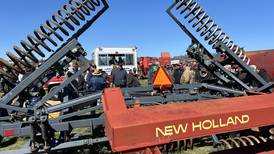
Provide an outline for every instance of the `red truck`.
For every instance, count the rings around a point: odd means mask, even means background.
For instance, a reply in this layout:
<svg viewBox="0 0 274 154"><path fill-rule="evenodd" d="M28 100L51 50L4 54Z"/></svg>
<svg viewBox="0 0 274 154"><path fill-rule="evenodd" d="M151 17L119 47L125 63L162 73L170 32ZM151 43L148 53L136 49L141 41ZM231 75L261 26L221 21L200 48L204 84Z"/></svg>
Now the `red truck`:
<svg viewBox="0 0 274 154"><path fill-rule="evenodd" d="M146 78L147 76L147 75L149 68L149 64L158 63L162 66L167 65L165 64L171 65L171 57L169 52L161 52L161 56L160 58L152 57L139 57L138 60L138 66L139 74L141 78Z"/></svg>
<svg viewBox="0 0 274 154"><path fill-rule="evenodd" d="M49 91L53 88L61 84L65 79L65 77L63 76L59 77L54 77L49 80L44 86L44 89Z"/></svg>
<svg viewBox="0 0 274 154"><path fill-rule="evenodd" d="M45 83L43 87L45 87L43 88L49 92L55 88L63 82L64 82L65 78L66 77L62 76L60 77L55 77L51 78L48 82ZM58 100L58 95L59 94L55 95L52 99L54 100Z"/></svg>

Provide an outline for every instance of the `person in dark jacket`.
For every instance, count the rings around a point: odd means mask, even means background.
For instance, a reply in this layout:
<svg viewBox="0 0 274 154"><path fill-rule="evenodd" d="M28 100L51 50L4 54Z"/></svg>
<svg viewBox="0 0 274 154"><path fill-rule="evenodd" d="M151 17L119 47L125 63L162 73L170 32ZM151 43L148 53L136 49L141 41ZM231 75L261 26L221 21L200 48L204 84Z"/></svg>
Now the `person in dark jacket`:
<svg viewBox="0 0 274 154"><path fill-rule="evenodd" d="M138 79L136 74L131 70L130 70L127 76L127 87L137 87L141 86L141 85Z"/></svg>
<svg viewBox="0 0 274 154"><path fill-rule="evenodd" d="M107 81L108 79L108 75L104 70L100 69L98 70L102 73L102 77Z"/></svg>
<svg viewBox="0 0 274 154"><path fill-rule="evenodd" d="M177 63L173 72L174 83L176 84L180 84L180 80L182 75L182 71L180 65L178 64Z"/></svg>
<svg viewBox="0 0 274 154"><path fill-rule="evenodd" d="M123 69L123 65L124 64L120 63L115 70L112 71L112 86L117 87L126 87L127 83L127 72Z"/></svg>
<svg viewBox="0 0 274 154"><path fill-rule="evenodd" d="M106 86L106 81L102 75L102 72L99 70L95 70L92 74L93 76L89 79L88 84L88 91L90 92L94 92L103 90Z"/></svg>

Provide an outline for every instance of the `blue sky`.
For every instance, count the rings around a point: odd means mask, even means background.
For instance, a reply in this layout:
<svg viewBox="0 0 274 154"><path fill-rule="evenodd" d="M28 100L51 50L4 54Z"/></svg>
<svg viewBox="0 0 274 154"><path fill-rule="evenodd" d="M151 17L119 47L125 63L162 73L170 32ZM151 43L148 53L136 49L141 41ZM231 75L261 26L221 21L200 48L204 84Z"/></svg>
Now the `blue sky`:
<svg viewBox="0 0 274 154"><path fill-rule="evenodd" d="M81 36L79 40L88 52L88 58L91 59L91 51L97 47L130 47L137 46L139 49L139 56L160 56L160 51L169 51L173 56L185 54L185 51L190 42L190 40L171 18L167 15L165 11L173 2L173 0L107 0L110 6L106 13L87 31ZM232 37L235 42L247 50L274 49L274 0L263 0L259 1L251 0L197 0L202 7L206 10L227 34ZM19 40L26 40L27 34L32 34L33 30L36 29L43 23L64 4L67 0L14 0L12 1L1 1L0 20L1 18L0 31L0 57L6 58L4 51L12 51L12 45L19 45Z"/></svg>

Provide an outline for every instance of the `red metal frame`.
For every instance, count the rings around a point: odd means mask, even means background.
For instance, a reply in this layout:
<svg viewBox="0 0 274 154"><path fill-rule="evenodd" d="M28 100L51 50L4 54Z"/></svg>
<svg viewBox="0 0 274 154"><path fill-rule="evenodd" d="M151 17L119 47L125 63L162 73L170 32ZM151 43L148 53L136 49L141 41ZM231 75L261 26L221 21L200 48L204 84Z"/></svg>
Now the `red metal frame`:
<svg viewBox="0 0 274 154"><path fill-rule="evenodd" d="M258 69L262 69L262 68L266 70L267 72L271 77L274 81L274 62L273 64L274 58L274 50L258 50L260 51L246 52L246 53L251 60L251 64L254 65L256 65Z"/></svg>
<svg viewBox="0 0 274 154"><path fill-rule="evenodd" d="M108 137L113 151L116 152L127 151L165 144L175 141L206 136L210 135L243 130L255 127L266 126L274 124L274 94L269 94L253 96L249 96L234 98L229 98L214 100L202 101L190 103L181 103L144 107L131 108L127 109L120 89L114 88L116 89L105 89L103 99L105 111L105 119L106 133Z"/></svg>

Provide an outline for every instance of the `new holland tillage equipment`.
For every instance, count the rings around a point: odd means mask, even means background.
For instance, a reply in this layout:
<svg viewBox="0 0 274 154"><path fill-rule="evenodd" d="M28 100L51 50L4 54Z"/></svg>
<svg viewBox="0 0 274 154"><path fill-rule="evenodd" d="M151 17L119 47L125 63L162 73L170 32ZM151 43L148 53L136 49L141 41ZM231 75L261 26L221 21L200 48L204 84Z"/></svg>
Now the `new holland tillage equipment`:
<svg viewBox="0 0 274 154"><path fill-rule="evenodd" d="M173 84L164 69L160 67L157 72L152 86L132 88L108 88L101 92L91 94L79 90L73 86L73 81L87 70L90 62L85 58L86 52L77 40L109 7L105 0L70 0L54 14L43 24L24 40L20 41L21 47L14 46L15 55L11 52L6 52L11 62L0 58L0 62L3 67L0 71L0 76L5 92L4 96L0 100L1 115L0 120L0 136L4 137L11 136L21 137L25 136L30 137L30 149L24 153L67 152L79 151L95 153L117 152L126 153L154 153L171 152L185 150L201 143L206 136L207 143L222 151L238 152L242 150L252 152L268 151L273 149L273 132L274 94L271 94L273 84L264 80L260 75L249 66L250 60L246 55L243 49L233 41L229 37L204 10L195 0L177 0L166 10L169 15L190 38L192 42L187 51L188 55L198 61L212 75L211 82L177 85ZM73 75L67 78L62 84L39 99L35 104L31 103L36 94L40 92L46 82L58 73L65 71L73 59L82 63L80 69ZM60 104L52 105L47 104L48 100L68 86L74 87L79 98L67 100L68 96L64 96ZM232 64L237 66L242 73L248 76L250 80L243 80L237 75L224 67ZM89 134L77 135L70 132L76 128L90 128ZM26 74L30 74L19 83L16 83L19 74ZM50 115L57 112L61 115L52 118ZM50 56L46 57L45 52L49 52ZM44 56L47 60L41 61Z"/></svg>

